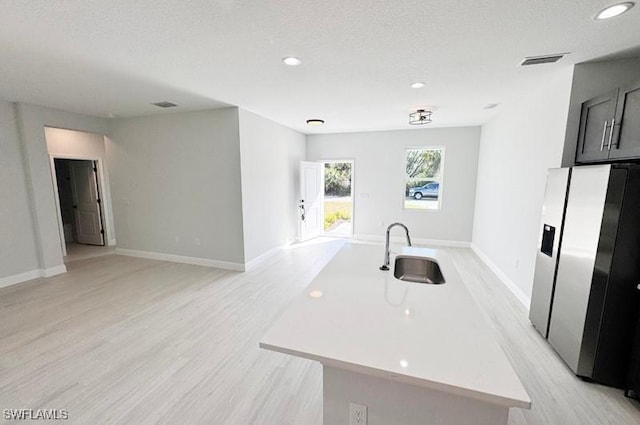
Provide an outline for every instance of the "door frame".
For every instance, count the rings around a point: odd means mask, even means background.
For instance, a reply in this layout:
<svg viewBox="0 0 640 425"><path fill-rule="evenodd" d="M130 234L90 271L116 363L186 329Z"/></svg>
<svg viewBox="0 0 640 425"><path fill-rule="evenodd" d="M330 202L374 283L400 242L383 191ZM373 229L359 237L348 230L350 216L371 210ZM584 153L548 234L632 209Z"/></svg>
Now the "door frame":
<svg viewBox="0 0 640 425"><path fill-rule="evenodd" d="M103 238L104 240L104 246L111 246L109 242L115 239L115 234L109 223L107 211L112 212L111 206L107 201L104 191L104 183L106 180L104 172L103 159L88 156L71 154L49 154L50 167L51 171L53 188L60 241L63 256L67 256L66 244L64 234L64 225L62 219L61 209L59 197L59 193L55 163L55 159L86 160L91 161L95 161L97 170L96 176L97 178L97 188L100 195L100 210L102 225L104 232Z"/></svg>
<svg viewBox="0 0 640 425"><path fill-rule="evenodd" d="M355 191L355 159L321 159L316 161L323 163L322 172L323 189L322 198L322 204L321 219L322 225L321 236L328 236L324 230L324 178L325 180L324 169L325 169L324 164L329 163L351 163L351 196L352 200L351 211L351 233L349 234L342 235L339 237L352 238L355 233L355 202L356 198Z"/></svg>

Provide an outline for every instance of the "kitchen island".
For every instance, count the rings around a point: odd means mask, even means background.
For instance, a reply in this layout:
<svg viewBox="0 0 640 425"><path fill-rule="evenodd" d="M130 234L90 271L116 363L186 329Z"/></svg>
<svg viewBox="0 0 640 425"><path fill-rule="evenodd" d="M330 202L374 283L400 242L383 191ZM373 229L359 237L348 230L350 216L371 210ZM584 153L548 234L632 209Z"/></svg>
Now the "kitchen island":
<svg viewBox="0 0 640 425"><path fill-rule="evenodd" d="M410 425L427 424L450 425L498 425L507 423L509 408L530 408L530 399L502 350L495 340L490 327L466 289L454 266L443 250L405 247L400 254L431 258L438 263L446 282L440 285L406 282L395 279L392 258L390 271L379 271L383 251L379 246L351 244L345 246L318 275L302 295L293 302L273 324L260 343L260 347L317 361L323 364L323 420L325 425L349 425L350 403L368 406L368 425Z"/></svg>

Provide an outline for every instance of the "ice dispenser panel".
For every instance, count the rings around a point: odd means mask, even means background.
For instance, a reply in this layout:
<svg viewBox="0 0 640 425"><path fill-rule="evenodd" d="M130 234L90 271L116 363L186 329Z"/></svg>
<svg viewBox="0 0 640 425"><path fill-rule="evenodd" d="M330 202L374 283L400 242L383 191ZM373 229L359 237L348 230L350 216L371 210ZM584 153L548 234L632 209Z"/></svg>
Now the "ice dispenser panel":
<svg viewBox="0 0 640 425"><path fill-rule="evenodd" d="M554 256L553 255L553 247L555 235L555 227L545 224L544 223L541 248L541 252L550 257Z"/></svg>

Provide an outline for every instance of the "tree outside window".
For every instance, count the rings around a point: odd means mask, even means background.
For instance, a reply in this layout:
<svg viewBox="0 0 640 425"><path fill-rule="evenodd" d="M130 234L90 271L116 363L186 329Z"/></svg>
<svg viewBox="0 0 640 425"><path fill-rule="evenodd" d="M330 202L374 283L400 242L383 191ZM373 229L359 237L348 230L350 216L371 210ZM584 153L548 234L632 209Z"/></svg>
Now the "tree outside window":
<svg viewBox="0 0 640 425"><path fill-rule="evenodd" d="M444 148L406 148L405 175L405 192L404 209L439 209L441 204L442 184L442 175L444 155Z"/></svg>

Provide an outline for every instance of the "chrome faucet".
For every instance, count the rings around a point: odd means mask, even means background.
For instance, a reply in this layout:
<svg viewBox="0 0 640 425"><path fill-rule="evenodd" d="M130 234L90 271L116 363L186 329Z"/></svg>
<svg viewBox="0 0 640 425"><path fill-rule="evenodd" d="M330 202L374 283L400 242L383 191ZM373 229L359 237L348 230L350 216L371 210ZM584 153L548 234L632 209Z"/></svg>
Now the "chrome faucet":
<svg viewBox="0 0 640 425"><path fill-rule="evenodd" d="M408 246L411 246L411 242L408 228L404 224L397 222L388 226L386 232L386 240L385 249L384 264L378 269L385 271L389 270L390 258L390 232L393 227L398 226L402 227L405 231Z"/></svg>

